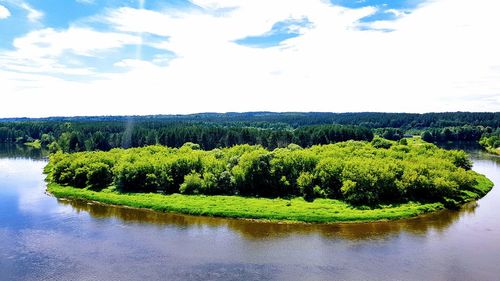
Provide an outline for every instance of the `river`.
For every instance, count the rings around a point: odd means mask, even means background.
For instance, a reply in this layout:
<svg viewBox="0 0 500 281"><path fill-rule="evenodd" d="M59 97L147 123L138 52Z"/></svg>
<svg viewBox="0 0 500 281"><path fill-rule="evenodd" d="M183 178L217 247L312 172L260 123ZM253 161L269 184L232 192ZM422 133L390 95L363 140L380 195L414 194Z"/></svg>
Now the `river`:
<svg viewBox="0 0 500 281"><path fill-rule="evenodd" d="M497 185L487 196L456 211L445 211L415 219L390 222L321 225L264 223L240 220L198 217L172 214L161 214L150 211L91 204L80 201L59 200L45 193L43 169L46 162L38 152L0 147L0 281L33 280L216 280L500 280L500 158L470 149L475 170L488 176Z"/></svg>

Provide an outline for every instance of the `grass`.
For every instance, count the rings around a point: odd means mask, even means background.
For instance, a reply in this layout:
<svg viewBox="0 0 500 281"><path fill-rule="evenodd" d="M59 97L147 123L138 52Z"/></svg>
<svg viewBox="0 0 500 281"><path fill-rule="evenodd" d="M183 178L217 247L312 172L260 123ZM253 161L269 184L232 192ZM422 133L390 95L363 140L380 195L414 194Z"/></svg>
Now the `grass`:
<svg viewBox="0 0 500 281"><path fill-rule="evenodd" d="M98 192L86 189L81 189L59 185L54 183L49 183L47 189L50 193L59 198L74 198L100 202L108 204L150 209L162 212L174 212L195 215L268 220L275 221L322 223L345 222L362 222L400 219L413 217L446 208L442 203L408 203L397 205L388 205L373 209L363 208L356 208L342 201L330 199L317 199L313 202L306 202L302 198L284 199L251 198L235 196L219 196L185 195L178 194L166 195L150 193L119 193L110 188ZM484 176L480 175L475 189L463 193L464 202L478 199L486 194L493 187L493 183Z"/></svg>
<svg viewBox="0 0 500 281"><path fill-rule="evenodd" d="M463 201L465 202L479 199L486 195L493 187L493 182L483 175L478 174L478 176L476 180L477 182L473 190L467 191L463 192L468 194L462 196Z"/></svg>

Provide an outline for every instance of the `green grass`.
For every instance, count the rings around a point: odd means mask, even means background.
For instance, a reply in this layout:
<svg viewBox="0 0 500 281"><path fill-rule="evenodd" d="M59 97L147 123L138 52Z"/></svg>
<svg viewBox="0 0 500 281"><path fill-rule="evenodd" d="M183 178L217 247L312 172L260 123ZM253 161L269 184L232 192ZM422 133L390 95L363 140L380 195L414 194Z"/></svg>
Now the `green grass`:
<svg viewBox="0 0 500 281"><path fill-rule="evenodd" d="M338 200L328 199L317 199L313 202L307 202L300 198L295 198L290 200L284 199L251 198L235 196L219 196L185 195L177 194L167 195L148 193L118 193L111 188L98 192L86 189L80 189L49 183L47 190L55 196L61 198L74 198L101 202L107 204L120 205L139 208L145 208L163 212L174 212L195 215L268 220L276 221L321 223L344 222L362 222L384 220L391 220L414 217L422 214L444 209L444 205L440 203L408 203L397 205L388 205L373 209L352 207L348 204ZM481 174L478 178L476 189L462 193L464 202L477 199L485 195L494 184Z"/></svg>
<svg viewBox="0 0 500 281"><path fill-rule="evenodd" d="M462 196L463 201L465 202L479 199L486 195L493 187L493 182L486 177L478 174L478 176L476 180L477 182L473 190L467 191L463 192L468 194Z"/></svg>

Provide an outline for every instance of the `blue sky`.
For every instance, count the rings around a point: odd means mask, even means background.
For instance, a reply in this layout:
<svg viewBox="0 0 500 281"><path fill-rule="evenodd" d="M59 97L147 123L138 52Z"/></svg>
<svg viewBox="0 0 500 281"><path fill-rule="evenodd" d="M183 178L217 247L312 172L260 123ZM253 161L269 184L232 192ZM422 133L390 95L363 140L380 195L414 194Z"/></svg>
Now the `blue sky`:
<svg viewBox="0 0 500 281"><path fill-rule="evenodd" d="M156 1L148 0L0 0L0 95L5 102L0 107L0 116L30 116L184 113L203 111L239 111L262 110L285 111L367 111L416 112L470 110L500 111L500 58L495 49L499 44L494 32L498 17L493 13L499 4L493 0L417 0L395 1L367 0L352 1L344 0L268 0L191 0ZM22 103L27 100L33 101L33 107Z"/></svg>
<svg viewBox="0 0 500 281"><path fill-rule="evenodd" d="M194 10L212 12L189 1L181 0L164 1L112 0L72 0L68 1L52 0L12 0L0 0L0 4L7 8L11 13L11 17L0 21L1 48L12 48L13 39L35 28L48 27L59 29L67 28L79 22L88 22L93 17L108 10L124 7L141 8L152 10L178 10L185 11ZM359 20L367 23L379 20L393 20L398 18L392 11L399 11L403 13L409 13L424 1L422 0L390 1L372 0L331 0L331 4L343 7L352 8L375 7L377 11ZM302 19L287 19L274 23L271 29L263 34L249 36L238 40L238 44L247 44L255 47L260 46L264 47L275 46L284 40L301 35L293 30L288 29L287 26L297 24L303 26L308 24L307 18ZM32 22L28 19L29 11L22 5L26 5L43 14L39 20ZM102 25L99 29L110 29Z"/></svg>

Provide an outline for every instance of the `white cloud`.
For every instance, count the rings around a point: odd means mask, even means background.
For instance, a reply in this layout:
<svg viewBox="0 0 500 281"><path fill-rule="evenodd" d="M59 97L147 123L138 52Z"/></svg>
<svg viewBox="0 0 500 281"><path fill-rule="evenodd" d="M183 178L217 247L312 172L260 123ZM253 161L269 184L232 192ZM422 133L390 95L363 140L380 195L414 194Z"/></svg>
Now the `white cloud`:
<svg viewBox="0 0 500 281"><path fill-rule="evenodd" d="M48 84L52 86L63 85L67 87L71 82L66 83L61 77L71 77L71 79L88 80L99 78L99 73L90 65L85 64L86 57L105 61L107 54L111 51L122 48L123 46L141 44L141 36L111 32L100 32L87 28L71 27L65 30L56 30L49 28L37 30L15 39L13 45L17 50L0 52L0 70L3 70L0 77L6 79L1 88L7 83L17 86L18 91L13 88L8 91L1 91L5 93L15 93L27 91L43 90ZM74 59L71 55L84 56L80 59Z"/></svg>
<svg viewBox="0 0 500 281"><path fill-rule="evenodd" d="M20 7L26 11L28 20L32 22L36 22L40 21L43 17L44 15L41 11L37 10L30 5L24 2L23 1L20 5Z"/></svg>
<svg viewBox="0 0 500 281"><path fill-rule="evenodd" d="M10 17L11 13L10 12L5 6L1 5L0 6L0 21L1 19L5 19L9 17Z"/></svg>
<svg viewBox="0 0 500 281"><path fill-rule="evenodd" d="M69 29L60 31L49 28L33 31L22 37L15 39L13 45L18 50L17 52L27 57L48 57L61 55L65 51L69 51L79 55L90 56L95 55L97 52L121 47L125 45L138 44L141 42L140 37L137 36L113 32L99 32L88 28L70 27Z"/></svg>
<svg viewBox="0 0 500 281"><path fill-rule="evenodd" d="M24 10L25 14L26 13L27 20L33 23L39 23L40 20L44 17L44 13L43 12L36 9L25 1L19 0L2 0L2 2L5 2L20 9Z"/></svg>
<svg viewBox="0 0 500 281"><path fill-rule="evenodd" d="M203 13L197 10L174 13L127 8L116 9L100 18L118 30L100 37L97 31L74 27L64 31L45 29L16 40L17 55L21 57L32 55L56 58L67 50L89 56L99 51L125 44L136 44L138 33L148 33L166 37L160 47L173 51L178 56L163 67L132 57L115 63L124 70L119 73L99 73L99 79L76 82L34 73L16 73L6 70L0 73L1 93L13 93L1 98L0 113L6 116L86 115L180 113L207 111L237 111L260 110L287 111L400 111L417 112L440 111L500 111L500 40L496 35L500 20L496 14L497 0L442 0L429 2L410 14L401 15L397 21L373 23L371 27L394 30L393 32L363 31L358 29L358 19L376 12L374 8L346 9L321 0L257 1L238 1L196 0L194 4L214 10L224 9L224 13ZM279 46L265 49L251 48L235 44L234 40L267 32L278 21L307 18L311 26L300 30L301 36L284 41ZM75 34L93 34L85 40ZM26 105L25 100L30 100L32 105ZM19 107L6 104L24 104ZM84 68L78 71L90 71Z"/></svg>
<svg viewBox="0 0 500 281"><path fill-rule="evenodd" d="M129 8L128 7L124 7L112 11L102 19L104 21L121 31L140 33L142 32L146 32L157 35L166 36L169 34L168 29L171 28L173 19L169 16L153 11Z"/></svg>
<svg viewBox="0 0 500 281"><path fill-rule="evenodd" d="M401 17L405 15L406 13L405 11L394 9L389 9L384 12L386 13L392 14L397 17Z"/></svg>

